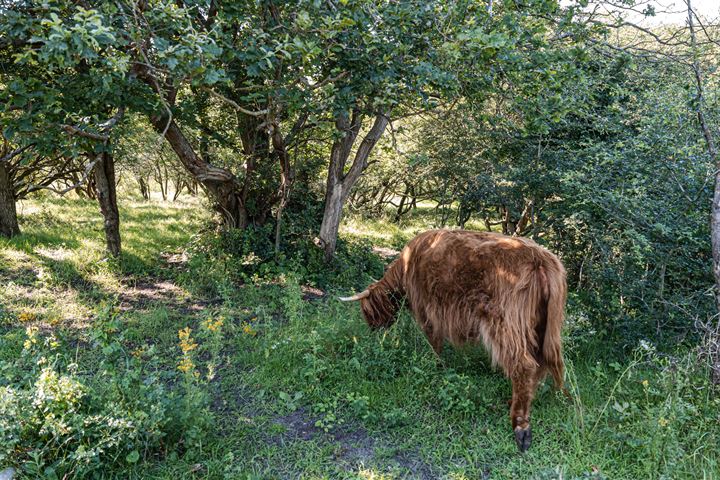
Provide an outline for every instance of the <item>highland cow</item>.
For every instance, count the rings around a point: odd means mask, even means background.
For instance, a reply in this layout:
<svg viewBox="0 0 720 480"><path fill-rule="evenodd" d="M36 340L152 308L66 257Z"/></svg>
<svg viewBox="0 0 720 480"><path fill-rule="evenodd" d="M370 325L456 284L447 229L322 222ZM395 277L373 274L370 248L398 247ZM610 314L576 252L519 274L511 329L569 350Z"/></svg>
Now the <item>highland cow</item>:
<svg viewBox="0 0 720 480"><path fill-rule="evenodd" d="M531 445L530 406L538 384L550 372L557 388L562 388L564 369L562 356L561 335L566 297L566 275L562 264L556 256L530 239L506 236L494 233L457 230L433 230L418 235L403 249L399 257L388 267L384 276L361 293L341 300L347 301L360 300L362 313L370 328L386 327L392 324L404 298L435 352L439 355L446 339L456 346L469 342L482 342L489 352L493 365L499 366L512 383L512 398L510 402L510 417L518 448L524 452Z"/></svg>

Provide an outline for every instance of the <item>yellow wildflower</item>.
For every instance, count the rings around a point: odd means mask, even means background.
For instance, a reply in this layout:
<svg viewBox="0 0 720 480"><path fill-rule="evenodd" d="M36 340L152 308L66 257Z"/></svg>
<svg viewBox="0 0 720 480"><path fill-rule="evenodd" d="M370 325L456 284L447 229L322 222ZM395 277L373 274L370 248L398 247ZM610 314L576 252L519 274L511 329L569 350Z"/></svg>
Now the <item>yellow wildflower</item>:
<svg viewBox="0 0 720 480"><path fill-rule="evenodd" d="M130 352L132 356L139 359L143 356L144 352L143 346L138 348Z"/></svg>
<svg viewBox="0 0 720 480"><path fill-rule="evenodd" d="M648 388L649 384L649 381L648 380L644 380L641 382L644 388Z"/></svg>
<svg viewBox="0 0 720 480"><path fill-rule="evenodd" d="M215 320L214 321L212 317L207 319L204 323L205 327L211 332L219 332L221 328L224 324L224 319L223 317L219 317Z"/></svg>
<svg viewBox="0 0 720 480"><path fill-rule="evenodd" d="M186 329L179 330L178 335L180 342L180 348L185 354L197 348L198 344L194 342L194 341L190 335L192 331L189 327L184 328Z"/></svg>
<svg viewBox="0 0 720 480"><path fill-rule="evenodd" d="M194 365L191 359L187 357L184 357L180 362L177 368L181 371L185 373L186 373L194 369Z"/></svg>
<svg viewBox="0 0 720 480"><path fill-rule="evenodd" d="M46 344L52 349L58 348L60 345L60 343L57 338L53 335L52 335L46 340Z"/></svg>
<svg viewBox="0 0 720 480"><path fill-rule="evenodd" d="M658 419L658 423L661 427L665 427L669 424L669 420L663 417L662 417Z"/></svg>
<svg viewBox="0 0 720 480"><path fill-rule="evenodd" d="M254 330L250 324L243 322L242 326L243 332L247 335L251 336L255 336L258 332Z"/></svg>
<svg viewBox="0 0 720 480"><path fill-rule="evenodd" d="M31 326L26 328L26 332L27 338L24 343L24 349L30 349L33 345L37 344L38 340L37 336L39 331L39 328L35 326Z"/></svg>
<svg viewBox="0 0 720 480"><path fill-rule="evenodd" d="M36 314L32 312L28 312L24 311L25 312L21 312L18 316L18 320L23 323L31 322L36 320L37 318Z"/></svg>

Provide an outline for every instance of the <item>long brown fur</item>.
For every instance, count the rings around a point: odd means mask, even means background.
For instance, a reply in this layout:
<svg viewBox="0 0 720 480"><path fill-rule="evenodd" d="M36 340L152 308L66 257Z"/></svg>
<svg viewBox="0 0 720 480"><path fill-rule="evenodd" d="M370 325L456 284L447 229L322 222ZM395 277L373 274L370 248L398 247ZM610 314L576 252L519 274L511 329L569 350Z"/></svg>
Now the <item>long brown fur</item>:
<svg viewBox="0 0 720 480"><path fill-rule="evenodd" d="M406 297L408 305L436 352L440 352L445 338L455 345L471 342L482 342L490 352L493 365L498 365L513 382L511 418L520 450L525 450L530 445L529 408L537 385L549 371L557 387L562 388L564 371L561 337L566 297L566 277L564 268L556 256L530 239L504 236L496 233L455 230L434 230L420 234L408 243L399 256L388 268L383 278L368 287L369 295L361 300L361 309L368 324L373 328L388 326L393 323L402 298Z"/></svg>

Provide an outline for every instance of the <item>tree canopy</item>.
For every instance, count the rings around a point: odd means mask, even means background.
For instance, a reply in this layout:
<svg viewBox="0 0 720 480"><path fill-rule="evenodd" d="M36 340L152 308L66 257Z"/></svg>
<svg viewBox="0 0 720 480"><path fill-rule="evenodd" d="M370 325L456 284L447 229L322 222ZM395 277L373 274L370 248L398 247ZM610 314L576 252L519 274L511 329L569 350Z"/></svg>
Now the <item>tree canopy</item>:
<svg viewBox="0 0 720 480"><path fill-rule="evenodd" d="M99 198L111 252L119 253L118 207L115 197L115 169L130 173L147 199L149 177L154 178L166 198L171 181L175 191L205 192L225 229L263 229L276 254L301 242L317 242L332 262L344 209L380 213L390 208L396 222L423 201L435 204L436 224L467 226L478 220L483 228L533 237L562 252L579 295L601 316L610 303L620 316L633 317L661 311L701 317L706 310L709 254L707 214L716 159L711 143L718 120L715 70L718 39L716 27L689 11L695 29L663 27L649 30L626 19L633 6L562 4L549 0L516 1L394 2L370 0L261 2L165 1L79 3L71 0L14 0L3 3L0 47L4 174L8 205L36 190L83 191ZM16 233L18 228L8 212L3 232Z"/></svg>

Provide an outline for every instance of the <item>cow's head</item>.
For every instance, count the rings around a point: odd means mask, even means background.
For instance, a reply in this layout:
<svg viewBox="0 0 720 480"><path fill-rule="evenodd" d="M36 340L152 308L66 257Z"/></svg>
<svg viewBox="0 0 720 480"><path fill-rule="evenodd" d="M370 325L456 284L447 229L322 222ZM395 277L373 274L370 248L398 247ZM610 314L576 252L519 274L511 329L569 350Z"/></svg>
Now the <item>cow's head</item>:
<svg viewBox="0 0 720 480"><path fill-rule="evenodd" d="M395 322L397 313L401 304L401 300L398 294L387 287L382 280L369 286L366 290L351 297L339 297L343 301L360 301L361 310L366 321L371 328L389 327Z"/></svg>

